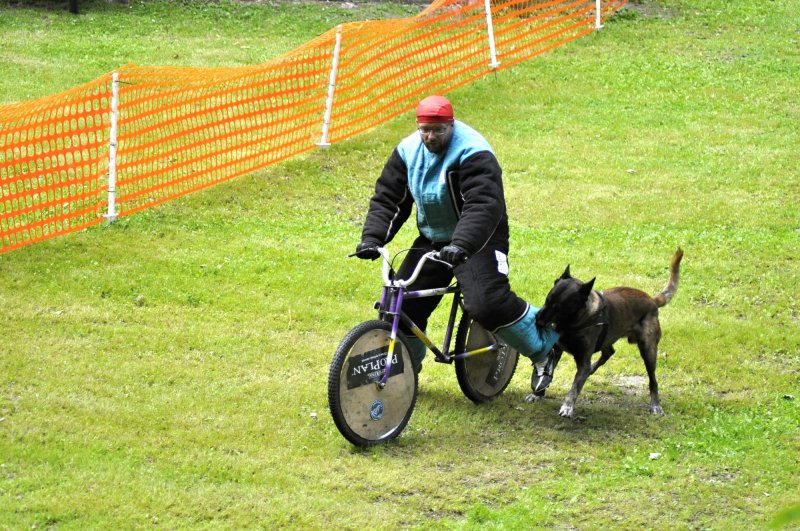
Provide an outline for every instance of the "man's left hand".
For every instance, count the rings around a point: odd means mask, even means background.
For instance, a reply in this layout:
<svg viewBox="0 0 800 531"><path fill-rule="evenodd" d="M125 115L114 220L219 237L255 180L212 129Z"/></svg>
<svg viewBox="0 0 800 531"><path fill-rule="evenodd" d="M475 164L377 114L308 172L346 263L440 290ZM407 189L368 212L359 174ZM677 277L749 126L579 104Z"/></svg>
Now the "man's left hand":
<svg viewBox="0 0 800 531"><path fill-rule="evenodd" d="M440 250L439 253L440 259L449 263L454 266L462 264L466 262L468 258L467 252L455 245L447 245Z"/></svg>

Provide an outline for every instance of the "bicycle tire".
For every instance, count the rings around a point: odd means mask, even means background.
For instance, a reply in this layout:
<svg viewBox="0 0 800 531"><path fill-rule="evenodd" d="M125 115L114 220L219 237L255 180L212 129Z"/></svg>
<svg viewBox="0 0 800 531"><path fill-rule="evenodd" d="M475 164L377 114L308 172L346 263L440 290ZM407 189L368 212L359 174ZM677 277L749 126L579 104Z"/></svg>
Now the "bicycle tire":
<svg viewBox="0 0 800 531"><path fill-rule="evenodd" d="M343 338L333 357L328 376L328 399L330 411L337 429L352 444L364 448L389 441L397 437L406 426L414 409L418 390L418 377L413 365L404 337L400 333L395 348L400 354L383 389L377 382L383 377L383 366L388 349L391 330L391 323L373 319L357 325Z"/></svg>
<svg viewBox="0 0 800 531"><path fill-rule="evenodd" d="M519 356L517 351L504 343L497 336L486 330L467 314L463 314L459 323L456 336L455 347L458 353L476 349L498 342L502 344L502 348L482 354L455 360L455 370L459 385L465 396L476 403L485 403L499 396L506 389L514 374Z"/></svg>

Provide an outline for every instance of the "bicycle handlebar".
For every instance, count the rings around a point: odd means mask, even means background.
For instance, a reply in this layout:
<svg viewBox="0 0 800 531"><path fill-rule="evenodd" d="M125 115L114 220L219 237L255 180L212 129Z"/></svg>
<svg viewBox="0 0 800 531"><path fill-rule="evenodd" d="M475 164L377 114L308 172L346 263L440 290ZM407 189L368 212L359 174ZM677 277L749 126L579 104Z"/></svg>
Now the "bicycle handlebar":
<svg viewBox="0 0 800 531"><path fill-rule="evenodd" d="M384 247L378 247L377 250L383 259L382 270L382 274L384 285L391 286L401 287L405 288L414 283L417 279L426 261L431 260L438 262L450 268L454 267L451 264L440 259L438 251L430 251L426 253L421 257L411 275L406 279L390 279L391 259L388 249Z"/></svg>
<svg viewBox="0 0 800 531"><path fill-rule="evenodd" d="M391 261L389 252L384 246L377 249L383 259L382 270L382 274L384 285L388 286L392 285L398 287L407 287L415 282L419 275L425 262L430 259L438 260L438 252L432 251L425 253L420 259L410 276L406 279L390 279Z"/></svg>
<svg viewBox="0 0 800 531"><path fill-rule="evenodd" d="M415 282L421 272L421 270L426 261L431 260L438 262L451 269L455 266L446 261L440 259L440 255L438 251L430 251L424 254L420 259L412 273L407 279L390 279L391 265L391 257L387 248L383 247L376 247L375 249L380 255L382 259L382 274L384 285L388 286L407 287ZM358 251L347 255L353 257L358 256Z"/></svg>

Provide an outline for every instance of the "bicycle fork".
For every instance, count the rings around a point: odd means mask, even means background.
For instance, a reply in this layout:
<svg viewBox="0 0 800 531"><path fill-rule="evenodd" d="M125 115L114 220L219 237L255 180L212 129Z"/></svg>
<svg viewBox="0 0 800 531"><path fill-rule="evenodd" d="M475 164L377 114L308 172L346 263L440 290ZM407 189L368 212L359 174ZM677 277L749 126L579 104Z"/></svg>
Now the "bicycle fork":
<svg viewBox="0 0 800 531"><path fill-rule="evenodd" d="M402 306L404 291L403 287L398 287L393 290L389 288L384 288L380 305L380 310L385 313L392 316L392 324L388 349L384 365L384 374L378 384L380 388L384 388L389 377L392 369L399 328L400 320L400 310ZM389 309L384 309L388 301Z"/></svg>

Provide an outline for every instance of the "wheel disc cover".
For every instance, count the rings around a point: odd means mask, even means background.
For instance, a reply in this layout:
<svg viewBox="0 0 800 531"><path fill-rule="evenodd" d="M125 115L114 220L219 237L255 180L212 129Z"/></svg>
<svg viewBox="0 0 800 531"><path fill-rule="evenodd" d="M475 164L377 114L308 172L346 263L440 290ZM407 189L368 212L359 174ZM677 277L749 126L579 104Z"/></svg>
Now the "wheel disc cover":
<svg viewBox="0 0 800 531"><path fill-rule="evenodd" d="M358 339L351 349L343 366L339 381L339 391L341 410L350 429L358 436L371 441L377 441L387 437L404 421L414 399L414 377L413 368L407 352L400 341L395 344L394 367L386 384L382 389L374 382L381 380L389 344L389 332L382 330L372 330Z"/></svg>
<svg viewBox="0 0 800 531"><path fill-rule="evenodd" d="M487 396L493 396L499 384L504 387L513 373L516 365L512 362L513 352L509 347L505 346L491 354L473 356L464 360L466 375L471 386L477 391ZM496 338L477 323L473 322L469 332L467 343L467 350L473 350L497 342Z"/></svg>

